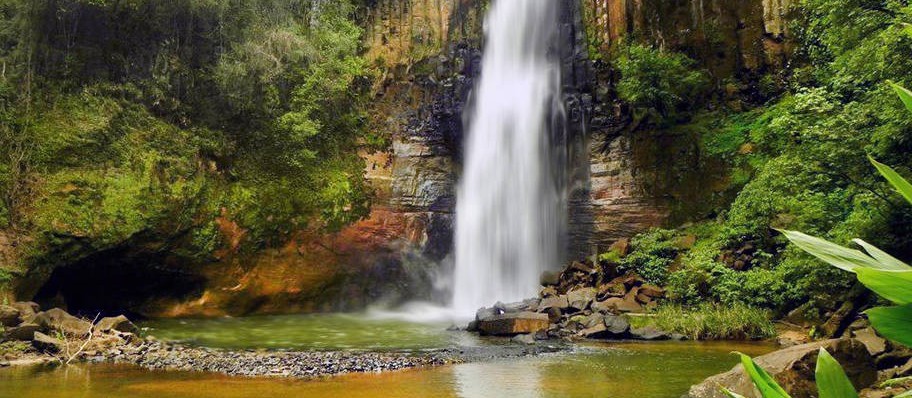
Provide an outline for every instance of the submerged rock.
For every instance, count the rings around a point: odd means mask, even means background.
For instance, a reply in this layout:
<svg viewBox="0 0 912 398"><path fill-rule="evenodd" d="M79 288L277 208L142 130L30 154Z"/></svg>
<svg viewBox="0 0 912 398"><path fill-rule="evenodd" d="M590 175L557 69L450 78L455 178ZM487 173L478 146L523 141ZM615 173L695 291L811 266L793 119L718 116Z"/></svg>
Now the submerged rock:
<svg viewBox="0 0 912 398"><path fill-rule="evenodd" d="M813 379L819 349L824 348L840 362L856 389L867 387L876 381L877 374L873 359L864 344L854 339L840 339L836 340L828 340L790 347L755 358L755 362L769 373L795 398L809 398L817 395L817 389ZM692 398L723 398L727 396L721 391L720 386L725 387L737 393L747 396L752 396L755 387L744 373L741 364L731 370L709 378L691 388L687 397Z"/></svg>
<svg viewBox="0 0 912 398"><path fill-rule="evenodd" d="M520 334L527 334L534 333L541 330L547 330L549 326L549 319L547 314L536 313L532 312L520 312L516 313L508 313L489 316L478 320L478 329L483 334L491 335L510 336Z"/></svg>

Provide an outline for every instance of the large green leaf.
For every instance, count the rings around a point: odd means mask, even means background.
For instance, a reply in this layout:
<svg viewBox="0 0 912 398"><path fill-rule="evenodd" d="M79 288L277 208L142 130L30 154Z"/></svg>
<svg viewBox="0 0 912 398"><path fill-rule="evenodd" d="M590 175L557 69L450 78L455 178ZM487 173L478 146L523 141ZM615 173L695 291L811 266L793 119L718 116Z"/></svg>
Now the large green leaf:
<svg viewBox="0 0 912 398"><path fill-rule="evenodd" d="M912 397L912 390L908 391L907 391L899 395L897 395L893 398L908 398Z"/></svg>
<svg viewBox="0 0 912 398"><path fill-rule="evenodd" d="M874 308L866 312L872 324L879 334L888 339L902 344L908 347L912 347L912 305L902 305L904 306L882 307Z"/></svg>
<svg viewBox="0 0 912 398"><path fill-rule="evenodd" d="M724 387L721 387L721 390L730 398L747 398L737 393L731 391Z"/></svg>
<svg viewBox="0 0 912 398"><path fill-rule="evenodd" d="M841 366L825 349L821 348L819 352L816 368L815 376L819 398L857 398L858 395L854 387Z"/></svg>
<svg viewBox="0 0 912 398"><path fill-rule="evenodd" d="M748 356L742 353L738 353L741 359L742 366L757 388L760 392L763 398L791 398L787 392L775 381L773 377L760 367Z"/></svg>
<svg viewBox="0 0 912 398"><path fill-rule="evenodd" d="M856 273L859 281L871 290L894 303L901 305L912 303L912 271L892 271L864 268L857 268Z"/></svg>
<svg viewBox="0 0 912 398"><path fill-rule="evenodd" d="M853 272L860 267L884 269L888 269L889 265L883 265L872 257L865 254L858 250L846 248L831 242L795 231L779 230L782 233L794 244L805 251L830 264L846 271Z"/></svg>
<svg viewBox="0 0 912 398"><path fill-rule="evenodd" d="M869 158L871 162L877 169L900 194L912 205L912 185L892 168L873 159L874 158Z"/></svg>
<svg viewBox="0 0 912 398"><path fill-rule="evenodd" d="M912 91L909 90L897 84L891 82L890 84L894 90L900 98L908 110L912 113Z"/></svg>
<svg viewBox="0 0 912 398"><path fill-rule="evenodd" d="M863 247L868 254L875 259L882 265L889 267L889 269L893 269L901 271L908 270L912 270L912 267L911 267L900 260L872 245L860 239L855 239L852 241Z"/></svg>

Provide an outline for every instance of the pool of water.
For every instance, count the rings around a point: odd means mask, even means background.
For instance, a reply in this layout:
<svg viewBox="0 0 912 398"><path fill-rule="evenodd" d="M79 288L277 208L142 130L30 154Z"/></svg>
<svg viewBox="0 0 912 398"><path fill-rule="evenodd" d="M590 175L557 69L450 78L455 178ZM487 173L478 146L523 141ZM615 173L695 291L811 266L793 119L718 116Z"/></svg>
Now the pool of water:
<svg viewBox="0 0 912 398"><path fill-rule="evenodd" d="M464 397L468 398L547 397L679 398L693 384L710 375L729 369L738 361L730 352L736 350L755 355L770 351L770 345L723 343L629 343L585 345L572 352L524 358L463 364L379 374L356 374L309 381L259 378L235 378L195 372L149 371L130 366L114 365L80 365L63 368L26 368L0 369L0 397L33 398L70 397L153 398L170 397L193 398L272 397Z"/></svg>
<svg viewBox="0 0 912 398"><path fill-rule="evenodd" d="M717 342L710 343L690 342L632 343L594 343L575 346L572 350L540 356L495 360L379 374L354 374L308 381L264 378L234 378L198 372L150 371L125 365L77 365L64 368L42 367L0 369L0 398L95 397L131 398L172 397L202 398L245 397L449 397L483 398L520 397L551 397L676 398L706 377L729 369L738 362L732 350L760 356L774 348L768 344ZM142 323L145 333L163 339L210 347L240 349L353 350L380 350L415 351L457 347L513 344L507 339L480 338L469 333L446 331L448 323L408 323L393 316L337 315L279 316L198 320L165 320Z"/></svg>
<svg viewBox="0 0 912 398"><path fill-rule="evenodd" d="M310 315L262 316L235 318L201 319L174 319L144 322L140 325L146 334L162 339L215 348L244 349L335 350L411 351L435 349L473 343L466 340L466 333L454 333L446 330L450 324L446 322L427 322L423 323L407 322L396 317L373 314L316 314Z"/></svg>

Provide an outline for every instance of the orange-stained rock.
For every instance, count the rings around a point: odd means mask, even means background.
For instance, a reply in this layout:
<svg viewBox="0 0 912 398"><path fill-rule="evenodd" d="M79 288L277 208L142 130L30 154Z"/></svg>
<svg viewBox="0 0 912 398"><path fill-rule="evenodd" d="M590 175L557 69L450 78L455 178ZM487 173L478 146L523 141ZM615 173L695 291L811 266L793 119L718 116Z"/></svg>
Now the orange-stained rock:
<svg viewBox="0 0 912 398"><path fill-rule="evenodd" d="M549 326L549 318L547 314L536 313L532 312L519 312L494 315L478 321L478 329L482 334L504 336L534 333L543 330L547 330Z"/></svg>

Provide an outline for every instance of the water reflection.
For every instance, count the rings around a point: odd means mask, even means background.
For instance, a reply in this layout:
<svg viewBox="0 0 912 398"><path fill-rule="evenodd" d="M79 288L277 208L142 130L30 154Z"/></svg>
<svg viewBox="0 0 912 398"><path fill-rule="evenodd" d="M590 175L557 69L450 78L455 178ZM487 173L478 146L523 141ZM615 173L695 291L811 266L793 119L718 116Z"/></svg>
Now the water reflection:
<svg viewBox="0 0 912 398"><path fill-rule="evenodd" d="M584 347L574 352L523 358L464 364L430 369L374 374L356 374L309 381L259 378L233 378L212 374L189 372L154 372L128 366L100 365L81 365L64 368L26 368L0 369L0 398L50 398L55 397L110 398L164 398L321 397L405 398L417 397L512 398L526 397L555 398L611 397L616 398L679 398L693 384L708 376L731 368L738 360L729 353L736 350L757 356L774 348L768 345L719 343L649 343L645 344L612 344Z"/></svg>
<svg viewBox="0 0 912 398"><path fill-rule="evenodd" d="M459 398L515 397L539 398L544 396L540 385L542 368L533 365L527 360L519 360L517 361L498 361L491 363L474 363L455 366L452 372L456 382L456 388Z"/></svg>

